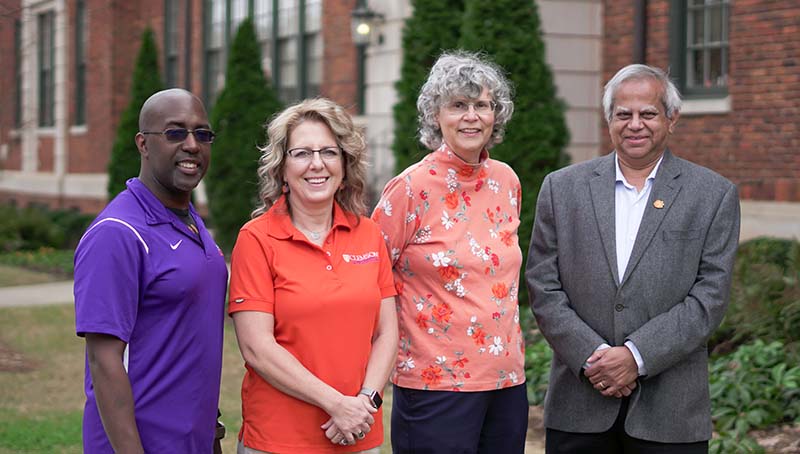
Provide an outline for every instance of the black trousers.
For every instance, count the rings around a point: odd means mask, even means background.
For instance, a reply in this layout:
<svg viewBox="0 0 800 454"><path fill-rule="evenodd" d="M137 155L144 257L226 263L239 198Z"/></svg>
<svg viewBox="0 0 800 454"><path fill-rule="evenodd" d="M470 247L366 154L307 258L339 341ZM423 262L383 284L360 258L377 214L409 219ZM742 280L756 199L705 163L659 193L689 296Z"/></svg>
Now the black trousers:
<svg viewBox="0 0 800 454"><path fill-rule="evenodd" d="M546 428L546 454L688 454L708 454L708 441L692 443L661 443L633 438L625 433L624 424L627 414L629 399L624 397L620 411L614 424L610 430L600 433L579 433L567 432Z"/></svg>

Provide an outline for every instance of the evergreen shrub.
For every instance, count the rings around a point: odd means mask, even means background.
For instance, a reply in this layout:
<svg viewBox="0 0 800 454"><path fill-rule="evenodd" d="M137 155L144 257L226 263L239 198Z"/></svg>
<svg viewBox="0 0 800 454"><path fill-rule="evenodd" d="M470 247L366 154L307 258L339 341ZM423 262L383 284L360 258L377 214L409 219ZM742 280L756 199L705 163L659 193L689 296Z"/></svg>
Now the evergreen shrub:
<svg viewBox="0 0 800 454"><path fill-rule="evenodd" d="M210 213L216 241L224 251L230 252L242 225L250 219L250 214L255 207L258 196L258 182L257 171L260 152L257 147L265 141L264 125L282 106L276 94L265 77L261 65L261 53L252 19L248 18L241 23L232 44L227 65L225 86L212 109L211 122L217 136L212 148L212 162L206 178Z"/></svg>
<svg viewBox="0 0 800 454"><path fill-rule="evenodd" d="M125 184L128 179L137 176L140 170L140 155L135 143L135 136L139 130L138 122L139 112L145 101L153 94L163 89L158 62L158 54L152 29L146 28L142 36L142 43L134 66L130 95L127 107L123 112L118 125L108 167L108 178L107 193L110 200L126 188Z"/></svg>
<svg viewBox="0 0 800 454"><path fill-rule="evenodd" d="M402 43L403 53L400 78L395 85L399 101L393 106L394 134L392 148L395 160L395 173L399 174L410 165L420 160L429 151L420 144L418 136L419 123L416 103L419 92L433 64L442 52L456 47L459 39L465 0L411 0L413 13L405 22L402 34Z"/></svg>

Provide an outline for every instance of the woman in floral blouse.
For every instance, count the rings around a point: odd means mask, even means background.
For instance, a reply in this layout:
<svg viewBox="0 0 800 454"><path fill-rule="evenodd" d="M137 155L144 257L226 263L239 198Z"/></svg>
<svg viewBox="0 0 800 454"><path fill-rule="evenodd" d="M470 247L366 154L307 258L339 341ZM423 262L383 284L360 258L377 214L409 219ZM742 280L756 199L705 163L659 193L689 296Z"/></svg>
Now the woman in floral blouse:
<svg viewBox="0 0 800 454"><path fill-rule="evenodd" d="M417 100L421 142L433 151L389 182L372 217L379 223L391 253L396 286L400 334L398 361L391 377L394 385L391 437L394 452L485 452L522 453L524 449L528 407L524 382L524 345L519 322L518 294L521 260L517 231L520 221L521 191L518 177L508 165L490 158L490 147L502 141L505 126L514 111L510 87L500 68L476 54L457 52L442 55L432 68Z"/></svg>

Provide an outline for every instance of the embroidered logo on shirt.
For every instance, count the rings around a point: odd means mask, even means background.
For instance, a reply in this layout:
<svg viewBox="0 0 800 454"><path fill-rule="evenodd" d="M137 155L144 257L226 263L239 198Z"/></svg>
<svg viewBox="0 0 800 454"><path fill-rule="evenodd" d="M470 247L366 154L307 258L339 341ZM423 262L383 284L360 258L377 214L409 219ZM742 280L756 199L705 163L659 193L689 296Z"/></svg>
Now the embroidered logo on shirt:
<svg viewBox="0 0 800 454"><path fill-rule="evenodd" d="M346 263L359 264L365 264L379 261L378 260L378 251L370 251L362 254L343 254L342 257Z"/></svg>
<svg viewBox="0 0 800 454"><path fill-rule="evenodd" d="M172 250L175 250L181 245L182 241L183 240L179 240L178 242L174 244L170 244L170 246Z"/></svg>

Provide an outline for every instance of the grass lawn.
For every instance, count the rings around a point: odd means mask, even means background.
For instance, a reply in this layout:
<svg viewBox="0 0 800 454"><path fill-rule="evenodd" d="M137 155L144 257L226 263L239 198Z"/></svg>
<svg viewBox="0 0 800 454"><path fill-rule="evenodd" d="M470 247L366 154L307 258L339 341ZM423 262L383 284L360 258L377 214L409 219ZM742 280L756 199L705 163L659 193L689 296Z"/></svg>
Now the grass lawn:
<svg viewBox="0 0 800 454"><path fill-rule="evenodd" d="M23 453L81 453L81 423L83 403L84 342L74 334L74 317L72 304L55 306L6 308L0 309L0 424L0 454ZM236 435L241 425L240 387L244 369L233 331L232 323L227 319L225 327L222 382L220 404L228 434L224 441L223 450L226 454L235 454ZM388 427L392 396L386 395L384 422L387 439L380 452L390 454Z"/></svg>

